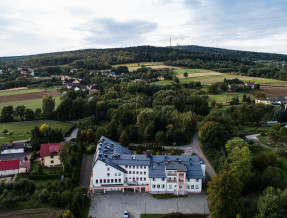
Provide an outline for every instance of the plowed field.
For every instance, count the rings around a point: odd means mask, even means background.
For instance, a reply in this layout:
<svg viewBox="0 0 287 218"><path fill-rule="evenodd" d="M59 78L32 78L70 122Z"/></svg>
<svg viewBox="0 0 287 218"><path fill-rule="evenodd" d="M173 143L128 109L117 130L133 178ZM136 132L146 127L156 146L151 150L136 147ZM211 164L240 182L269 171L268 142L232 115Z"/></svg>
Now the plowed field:
<svg viewBox="0 0 287 218"><path fill-rule="evenodd" d="M261 91L267 94L272 95L278 97L282 97L287 96L287 88L275 87L261 87L260 90Z"/></svg>
<svg viewBox="0 0 287 218"><path fill-rule="evenodd" d="M60 96L60 94L56 91L46 91L42 92L38 92L32 93L21 94L5 96L0 96L0 103L8 102L19 101L35 99L40 99L44 97L50 96L54 97L56 96Z"/></svg>

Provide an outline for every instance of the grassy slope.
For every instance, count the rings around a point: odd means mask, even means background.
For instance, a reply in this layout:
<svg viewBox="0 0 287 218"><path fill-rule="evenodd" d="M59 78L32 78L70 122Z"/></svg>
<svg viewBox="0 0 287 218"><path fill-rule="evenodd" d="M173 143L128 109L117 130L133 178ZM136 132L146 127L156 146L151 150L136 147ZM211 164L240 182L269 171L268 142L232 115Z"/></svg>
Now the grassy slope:
<svg viewBox="0 0 287 218"><path fill-rule="evenodd" d="M37 108L41 108L42 106L42 99L35 99L31 100L26 100L20 101L8 102L0 103L0 112L4 106L13 105L11 106L15 107L19 105L23 105L27 108L32 109L33 111ZM57 96L52 98L55 98L55 109L60 104L61 100L60 101L60 96Z"/></svg>
<svg viewBox="0 0 287 218"><path fill-rule="evenodd" d="M134 67L140 66L143 65L149 66L162 65L165 63L163 62L140 62L138 63L133 63L121 64L113 65L113 67L121 66Z"/></svg>
<svg viewBox="0 0 287 218"><path fill-rule="evenodd" d="M5 135L2 133L4 129L6 129L10 132L13 132L11 139L15 140L28 139L30 136L30 130L34 128L36 126L40 126L45 123L51 127L54 128L59 128L63 130L63 132L65 132L69 130L74 124L69 122L49 121L26 121L25 122L21 122L1 123L0 126L0 137L4 137L2 140L2 138L0 139L0 143L4 143L9 141L10 139L9 135Z"/></svg>

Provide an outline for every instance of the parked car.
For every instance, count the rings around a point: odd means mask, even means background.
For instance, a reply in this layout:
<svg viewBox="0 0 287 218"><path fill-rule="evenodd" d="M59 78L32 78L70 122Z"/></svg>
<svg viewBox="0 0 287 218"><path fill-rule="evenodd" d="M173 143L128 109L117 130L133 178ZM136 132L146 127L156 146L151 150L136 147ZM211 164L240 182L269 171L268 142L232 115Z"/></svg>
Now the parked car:
<svg viewBox="0 0 287 218"><path fill-rule="evenodd" d="M124 213L124 218L129 218L129 215L128 210L125 210Z"/></svg>

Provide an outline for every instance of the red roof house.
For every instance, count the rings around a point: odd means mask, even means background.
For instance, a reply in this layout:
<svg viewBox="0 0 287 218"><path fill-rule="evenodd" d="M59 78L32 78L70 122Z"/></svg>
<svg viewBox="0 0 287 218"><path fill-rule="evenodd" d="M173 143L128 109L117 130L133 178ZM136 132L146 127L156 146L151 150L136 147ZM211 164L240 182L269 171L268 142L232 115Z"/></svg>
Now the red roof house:
<svg viewBox="0 0 287 218"><path fill-rule="evenodd" d="M40 153L40 157L51 156L59 155L58 154L59 152L61 147L61 143L50 143L46 144L41 144Z"/></svg>
<svg viewBox="0 0 287 218"><path fill-rule="evenodd" d="M60 160L59 153L62 143L49 143L47 144L41 144L40 151L40 156L42 160L43 165L47 167L56 166L60 166L62 165Z"/></svg>
<svg viewBox="0 0 287 218"><path fill-rule="evenodd" d="M19 168L20 160L13 160L1 161L0 159L0 175L13 175L19 173Z"/></svg>

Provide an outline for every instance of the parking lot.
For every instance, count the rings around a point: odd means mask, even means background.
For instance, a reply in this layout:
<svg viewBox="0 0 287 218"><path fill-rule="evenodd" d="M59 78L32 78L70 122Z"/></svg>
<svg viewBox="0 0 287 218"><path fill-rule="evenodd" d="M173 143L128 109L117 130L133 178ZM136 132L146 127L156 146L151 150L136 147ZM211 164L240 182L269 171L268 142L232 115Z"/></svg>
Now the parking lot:
<svg viewBox="0 0 287 218"><path fill-rule="evenodd" d="M173 212L192 213L202 213L208 214L209 212L207 206L206 195L189 195L188 197L184 197L167 199L154 199L150 194L146 193L138 193L128 192L124 193L123 192L113 192L101 193L97 193L91 196L91 205L89 213L89 216L100 218L116 218L123 217L124 210L128 210L131 218L139 218L141 214L148 213L169 213Z"/></svg>

